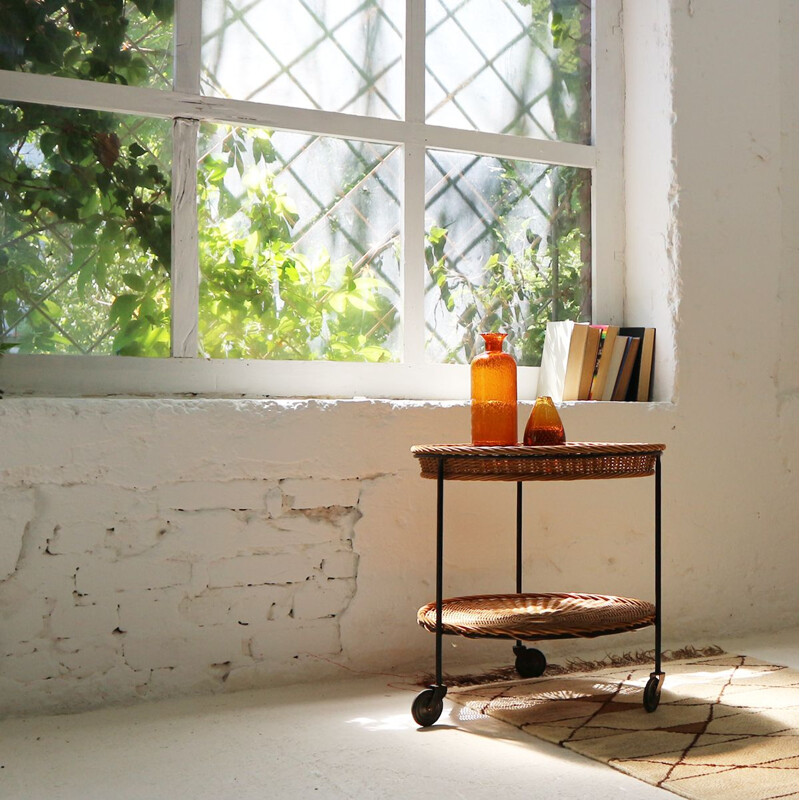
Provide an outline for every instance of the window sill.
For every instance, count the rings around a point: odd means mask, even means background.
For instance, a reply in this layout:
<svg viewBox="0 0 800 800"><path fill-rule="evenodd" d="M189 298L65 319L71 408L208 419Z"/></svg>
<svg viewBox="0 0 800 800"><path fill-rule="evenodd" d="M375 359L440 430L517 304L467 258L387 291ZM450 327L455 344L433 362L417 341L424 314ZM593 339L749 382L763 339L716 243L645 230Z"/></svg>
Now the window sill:
<svg viewBox="0 0 800 800"><path fill-rule="evenodd" d="M136 397L318 398L325 399L366 397L402 400L410 397L424 401L469 400L469 367L465 365L429 365L350 363L322 361L312 362L240 360L208 360L201 358L139 358L135 357L7 354L0 359L0 392L5 395L87 397L129 396ZM534 397L538 368L519 368L522 397Z"/></svg>
<svg viewBox="0 0 800 800"><path fill-rule="evenodd" d="M202 359L160 359L104 356L32 355L7 354L0 359L0 396L13 397L208 399L255 399L297 402L310 399L328 402L383 402L422 406L447 407L469 404L469 367L464 365L423 365L308 362L209 361ZM521 367L518 371L518 394L521 406L532 406L535 399L539 368ZM617 406L618 402L590 401L571 401L557 404L560 409ZM656 401L647 403L624 403L651 408L671 407L671 402Z"/></svg>

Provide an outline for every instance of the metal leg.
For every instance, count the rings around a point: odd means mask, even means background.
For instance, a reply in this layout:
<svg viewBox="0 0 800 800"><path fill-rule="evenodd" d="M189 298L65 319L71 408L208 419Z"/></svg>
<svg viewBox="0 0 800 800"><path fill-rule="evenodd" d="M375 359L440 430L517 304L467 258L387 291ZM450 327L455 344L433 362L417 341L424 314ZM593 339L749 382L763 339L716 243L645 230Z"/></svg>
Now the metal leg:
<svg viewBox="0 0 800 800"><path fill-rule="evenodd" d="M516 495L516 591L518 594L522 592L522 579L523 573L522 564L523 558L522 549L523 545L522 534L522 482L518 480ZM521 650L525 649L523 643L518 640L515 643L514 653L518 653Z"/></svg>
<svg viewBox="0 0 800 800"><path fill-rule="evenodd" d="M643 702L645 710L649 712L654 712L659 703L662 683L664 679L661 662L661 521L661 461L659 452L656 456L655 471L655 540L654 544L655 556L655 665L645 688Z"/></svg>
<svg viewBox="0 0 800 800"><path fill-rule="evenodd" d="M538 677L543 673L546 667L545 655L535 648L529 648L520 640L516 640L513 649L515 657L515 668L520 676L525 678ZM522 593L523 587L523 569L522 502L522 481L518 481L516 497L516 593Z"/></svg>
<svg viewBox="0 0 800 800"><path fill-rule="evenodd" d="M523 573L522 562L522 548L523 544L522 535L522 482L518 480L517 484L516 507L516 593L522 593L522 577Z"/></svg>
<svg viewBox="0 0 800 800"><path fill-rule="evenodd" d="M417 696L412 704L412 716L420 726L427 727L436 723L443 710L443 699L447 692L447 687L442 684L442 651L443 625L442 621L443 555L443 501L444 479L444 457L439 457L437 468L437 528L436 583L436 629L435 682Z"/></svg>
<svg viewBox="0 0 800 800"><path fill-rule="evenodd" d="M661 462L660 454L656 456L655 473L655 588L655 672L661 673L661 543Z"/></svg>
<svg viewBox="0 0 800 800"><path fill-rule="evenodd" d="M439 458L438 462L437 483L437 554L436 579L436 685L442 684L442 597L443 571L443 518L444 500L443 496L444 488L444 458Z"/></svg>

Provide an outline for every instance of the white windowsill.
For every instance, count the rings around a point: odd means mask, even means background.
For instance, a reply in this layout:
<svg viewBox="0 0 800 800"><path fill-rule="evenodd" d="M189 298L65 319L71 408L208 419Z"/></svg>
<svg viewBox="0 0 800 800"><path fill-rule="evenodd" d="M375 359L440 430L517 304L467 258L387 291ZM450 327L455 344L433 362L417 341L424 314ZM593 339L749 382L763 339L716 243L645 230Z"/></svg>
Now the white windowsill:
<svg viewBox="0 0 800 800"><path fill-rule="evenodd" d="M0 358L0 396L10 397L25 396L87 398L183 398L284 400L288 401L315 400L330 402L405 402L411 404L446 406L468 405L470 395L469 367L465 365L424 365L232 360L166 359L104 356L82 357L63 355L6 355ZM531 405L535 399L539 368L518 367L518 397L521 405ZM620 405L601 401L570 401L556 404L560 407ZM634 405L664 407L672 403L660 401Z"/></svg>

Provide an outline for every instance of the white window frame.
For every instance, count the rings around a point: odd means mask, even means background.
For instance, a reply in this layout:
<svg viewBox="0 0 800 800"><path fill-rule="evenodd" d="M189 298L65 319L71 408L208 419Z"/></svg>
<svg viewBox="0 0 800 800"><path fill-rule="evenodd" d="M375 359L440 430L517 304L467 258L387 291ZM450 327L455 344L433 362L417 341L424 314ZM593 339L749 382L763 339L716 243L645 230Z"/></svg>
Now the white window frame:
<svg viewBox="0 0 800 800"><path fill-rule="evenodd" d="M592 321L621 324L623 308L624 242L623 158L624 71L621 28L622 0L592 0L592 143L585 145L434 126L425 123L425 0L407 0L405 47L405 119L401 121L204 96L200 94L201 4L196 0L175 0L175 75L173 91L125 86L0 70L0 100L57 105L171 119L173 124L172 358L104 356L6 354L0 361L0 390L10 394L87 395L153 395L355 397L432 400L464 400L469 398L469 366L425 364L424 345L424 158L427 147L591 169L592 179ZM401 146L404 154L402 273L403 363L379 364L318 361L210 360L197 356L198 294L199 283L196 193L196 145L199 126L202 121L250 125ZM538 367L519 367L519 399L535 399Z"/></svg>

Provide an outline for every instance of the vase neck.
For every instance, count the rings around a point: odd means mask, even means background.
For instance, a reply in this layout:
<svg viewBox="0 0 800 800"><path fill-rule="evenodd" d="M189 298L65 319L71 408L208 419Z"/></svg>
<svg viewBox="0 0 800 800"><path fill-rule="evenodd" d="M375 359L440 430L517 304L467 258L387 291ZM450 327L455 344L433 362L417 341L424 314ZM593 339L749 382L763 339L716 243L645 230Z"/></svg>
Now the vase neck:
<svg viewBox="0 0 800 800"><path fill-rule="evenodd" d="M503 342L507 335L503 333L481 333L482 338L484 339L486 351L489 352L501 352Z"/></svg>

